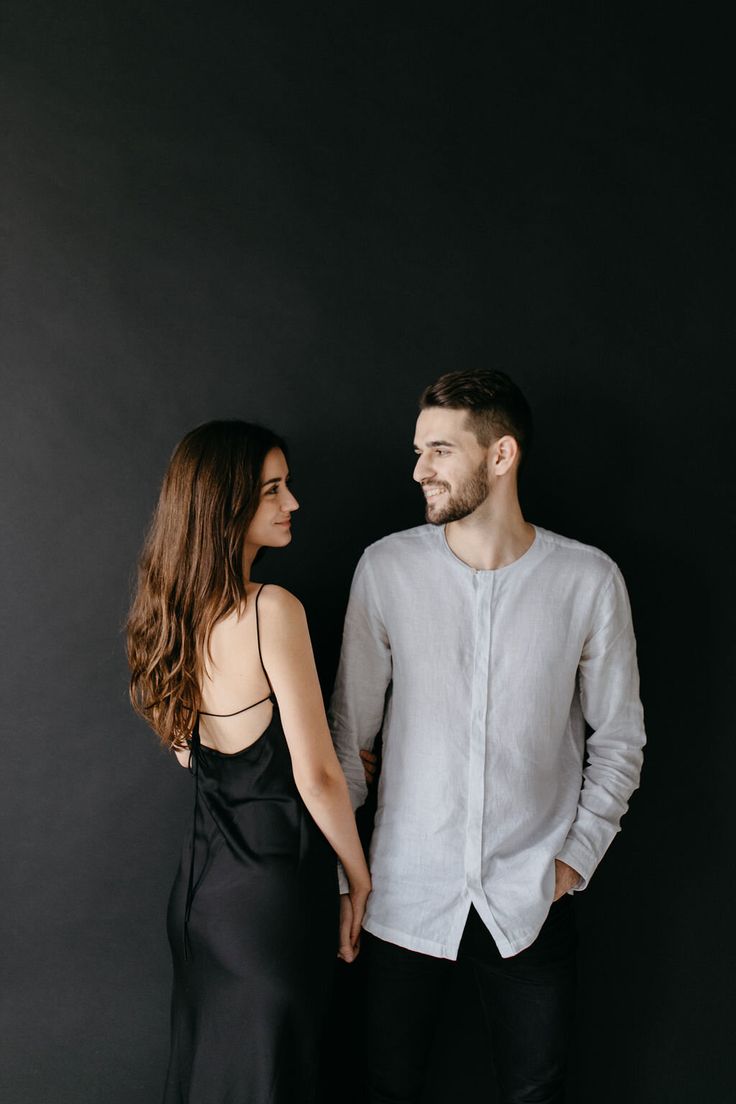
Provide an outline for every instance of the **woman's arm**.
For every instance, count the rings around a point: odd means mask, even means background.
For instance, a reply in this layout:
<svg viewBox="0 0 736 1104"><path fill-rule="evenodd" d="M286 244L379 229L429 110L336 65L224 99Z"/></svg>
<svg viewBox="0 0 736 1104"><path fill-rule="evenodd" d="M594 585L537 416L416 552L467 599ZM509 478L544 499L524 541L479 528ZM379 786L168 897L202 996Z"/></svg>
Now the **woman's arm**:
<svg viewBox="0 0 736 1104"><path fill-rule="evenodd" d="M259 597L260 635L263 661L278 702L285 735L289 747L296 785L311 815L337 854L349 881L352 918L350 926L341 939L340 956L350 962L355 957L366 900L370 890L370 878L355 822L346 782L335 753L327 722L304 610L299 600L282 588L269 584Z"/></svg>

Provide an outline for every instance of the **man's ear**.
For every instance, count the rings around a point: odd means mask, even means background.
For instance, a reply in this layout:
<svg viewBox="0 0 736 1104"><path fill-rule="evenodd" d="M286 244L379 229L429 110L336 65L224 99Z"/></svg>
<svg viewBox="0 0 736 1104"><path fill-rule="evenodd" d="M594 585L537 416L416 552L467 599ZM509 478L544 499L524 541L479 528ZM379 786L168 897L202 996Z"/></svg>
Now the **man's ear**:
<svg viewBox="0 0 736 1104"><path fill-rule="evenodd" d="M520 457L520 451L518 443L512 435L504 435L495 441L492 448L491 470L497 477L508 473L516 466Z"/></svg>

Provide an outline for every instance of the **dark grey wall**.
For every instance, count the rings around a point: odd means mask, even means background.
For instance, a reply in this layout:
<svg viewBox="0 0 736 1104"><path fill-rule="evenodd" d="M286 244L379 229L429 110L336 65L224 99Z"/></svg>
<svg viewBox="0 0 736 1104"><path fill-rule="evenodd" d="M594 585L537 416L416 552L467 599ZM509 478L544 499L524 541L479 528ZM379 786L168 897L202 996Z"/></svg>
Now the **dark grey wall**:
<svg viewBox="0 0 736 1104"><path fill-rule="evenodd" d="M2 1099L9 1104L154 1104L166 1059L169 968L163 912L189 810L189 778L169 761L128 708L121 635L133 566L168 453L185 430L215 415L263 420L288 436L301 509L289 551L263 560L260 575L292 587L307 604L326 690L332 677L350 574L364 544L423 515L409 476L416 393L442 370L474 364L502 366L516 376L535 408L540 432L524 490L527 515L540 524L603 547L618 560L629 583L637 627L650 743L642 790L596 880L581 898L581 1011L571 1075L571 1100L601 1104L725 1104L733 1088L726 1066L732 1032L729 801L734 762L729 689L733 538L727 463L733 431L730 212L725 36L703 16L655 15L642 5L628 22L618 6L556 5L388 6L346 2L328 6L8 3L2 50L4 134L2 427L3 737L2 752ZM437 1053L432 1100L483 1099L484 1063L458 1057L464 1038L478 1038L477 1009L466 993ZM356 983L339 978L343 1025L331 1045L343 1082L359 1083Z"/></svg>

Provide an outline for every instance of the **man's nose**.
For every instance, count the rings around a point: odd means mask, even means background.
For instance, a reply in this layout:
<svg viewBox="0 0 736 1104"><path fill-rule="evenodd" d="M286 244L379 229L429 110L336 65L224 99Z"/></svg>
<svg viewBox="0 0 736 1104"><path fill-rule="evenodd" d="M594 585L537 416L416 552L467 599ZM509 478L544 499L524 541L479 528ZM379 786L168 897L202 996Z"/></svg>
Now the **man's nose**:
<svg viewBox="0 0 736 1104"><path fill-rule="evenodd" d="M413 473L413 479L420 483L429 478L432 473L432 468L423 455L420 455L417 460Z"/></svg>

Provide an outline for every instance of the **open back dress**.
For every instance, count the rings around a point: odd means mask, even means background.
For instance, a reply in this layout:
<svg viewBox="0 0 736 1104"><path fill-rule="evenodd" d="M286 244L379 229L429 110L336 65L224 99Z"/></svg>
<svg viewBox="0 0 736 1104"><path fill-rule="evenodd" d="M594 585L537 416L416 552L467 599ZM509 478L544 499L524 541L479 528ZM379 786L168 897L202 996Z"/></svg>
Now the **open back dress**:
<svg viewBox="0 0 736 1104"><path fill-rule="evenodd" d="M321 1030L337 952L338 902L335 855L306 808L295 786L290 755L272 689L273 718L257 740L235 754L224 754L200 743L198 716L190 738L190 767L194 781L194 810L191 837L186 843L169 901L168 930L174 968L171 1020L171 1050L163 1104L306 1104L314 1098ZM255 611L259 658L270 687L261 654L257 591Z"/></svg>

